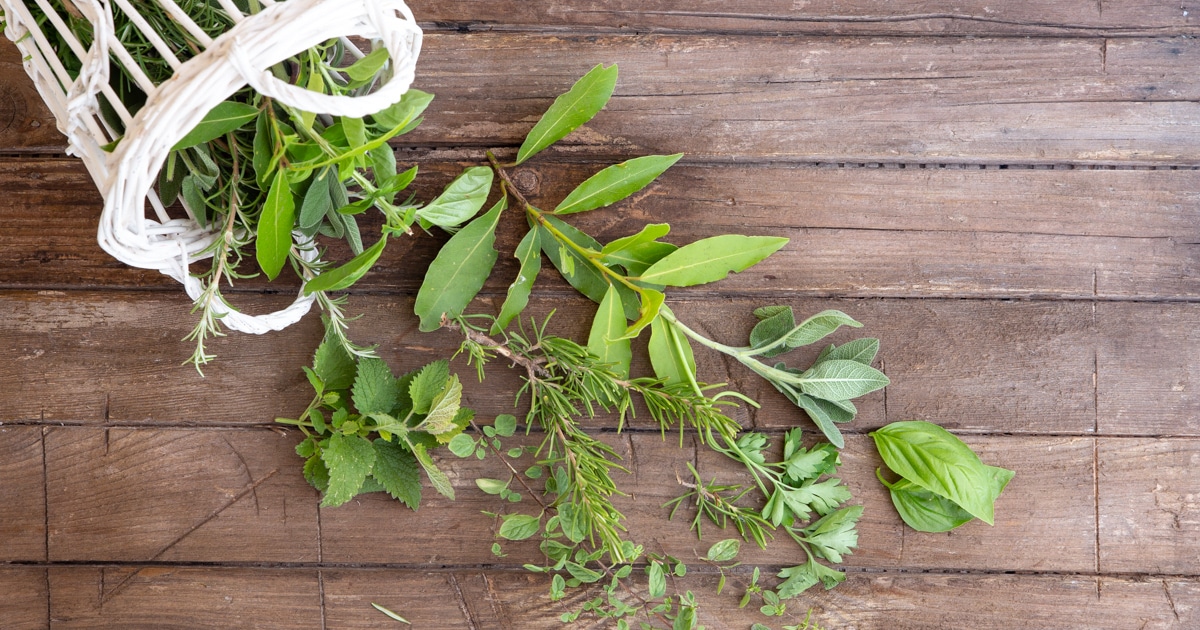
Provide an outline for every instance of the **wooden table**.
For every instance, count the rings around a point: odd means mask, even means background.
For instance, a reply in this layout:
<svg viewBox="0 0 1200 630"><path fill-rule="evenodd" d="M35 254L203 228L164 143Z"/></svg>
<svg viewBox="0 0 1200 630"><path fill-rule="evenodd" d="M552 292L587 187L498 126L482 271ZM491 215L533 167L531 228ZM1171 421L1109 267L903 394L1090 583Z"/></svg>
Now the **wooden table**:
<svg viewBox="0 0 1200 630"><path fill-rule="evenodd" d="M803 313L842 308L882 340L881 364L894 384L863 401L844 453L844 476L866 510L845 585L798 599L786 621L795 624L807 608L828 628L1200 628L1200 160L1200 1L1092 0L904 3L875 0L577 0L573 2L413 0L428 33L416 86L438 95L422 127L396 146L400 162L421 164L424 199L488 147L511 151L554 96L597 62L619 62L622 76L609 109L558 149L517 172L529 195L549 204L608 161L649 153L688 153L655 187L619 208L578 217L604 239L624 235L651 221L670 221L677 243L724 232L786 235L792 244L753 270L713 286L677 292L671 306L717 339L744 340L756 305L787 302ZM491 555L493 501L471 483L491 465L447 460L461 497L454 504L428 494L418 514L374 495L325 510L299 473L295 433L273 430L273 417L298 413L309 399L301 372L321 334L316 318L266 337L230 336L213 345L220 358L201 379L188 365L189 303L166 277L126 267L106 256L93 241L101 201L79 161L62 156L63 143L7 42L0 47L0 593L2 628L392 628L368 603L387 605L423 628L553 628L572 602L549 602L546 581L519 568L538 557L533 546L513 545L504 559ZM1017 470L992 527L975 522L949 534L921 534L904 528L872 473L880 463L865 433L905 418L930 420L960 434L988 462ZM410 302L436 244L428 237L398 240L352 298L358 339L375 342L400 370L452 352L453 335L417 333ZM688 534L686 521L667 522L660 504L680 492L674 476L690 458L715 474L718 459L650 431L644 422L613 440L634 470L625 483L632 536L686 559L708 548ZM765 405L741 420L771 434L809 421L748 372L701 353L701 370L711 382L728 381ZM714 576L695 563L687 584L701 594L708 628L744 628L766 618L736 608L740 590L714 595ZM581 335L592 308L549 272L533 307L559 308L560 333ZM514 378L499 365L485 386L467 379L467 401L486 417L509 409ZM233 296L250 309L283 304L291 290L248 281ZM799 561L795 547L744 552L744 562L776 567ZM504 286L487 286L478 308L497 308Z"/></svg>

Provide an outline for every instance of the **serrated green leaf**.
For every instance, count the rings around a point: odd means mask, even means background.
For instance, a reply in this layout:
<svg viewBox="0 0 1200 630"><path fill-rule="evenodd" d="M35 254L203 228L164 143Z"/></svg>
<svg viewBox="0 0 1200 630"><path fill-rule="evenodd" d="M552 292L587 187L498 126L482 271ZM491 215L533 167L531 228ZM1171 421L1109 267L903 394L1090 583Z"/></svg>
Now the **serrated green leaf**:
<svg viewBox="0 0 1200 630"><path fill-rule="evenodd" d="M842 484L840 479L832 478L819 483L808 483L796 488L782 488L783 498L786 505L799 520L807 520L813 510L821 515L826 515L832 512L852 497L848 488Z"/></svg>
<svg viewBox="0 0 1200 630"><path fill-rule="evenodd" d="M364 438L335 433L329 439L328 444L322 452L321 458L329 472L329 483L321 503L321 507L331 507L343 504L358 494L367 477L371 473L376 457L376 452L372 443Z"/></svg>
<svg viewBox="0 0 1200 630"><path fill-rule="evenodd" d="M657 377L665 380L667 385L690 383L689 374L694 375L696 368L693 352L689 341L686 336L676 330L672 324L660 316L651 321L651 332L648 348L653 370ZM670 309L664 306L667 313Z"/></svg>
<svg viewBox="0 0 1200 630"><path fill-rule="evenodd" d="M874 368L855 361L841 360L826 360L816 365L801 375L800 387L804 393L814 397L837 401L851 399L881 389L890 383L888 377Z"/></svg>
<svg viewBox="0 0 1200 630"><path fill-rule="evenodd" d="M320 378L324 382L326 390L343 390L348 389L353 385L357 369L354 359L336 339L328 333L315 352L313 359L313 370Z"/></svg>
<svg viewBox="0 0 1200 630"><path fill-rule="evenodd" d="M791 454L786 457L783 463L788 477L798 482L816 478L831 471L831 465L836 461L838 456L835 450L818 445L812 449L796 448Z"/></svg>
<svg viewBox="0 0 1200 630"><path fill-rule="evenodd" d="M596 66L575 83L569 91L559 96L530 131L519 150L516 163L520 164L592 119L604 106L612 95L617 80L618 70L615 64L605 68L602 64Z"/></svg>
<svg viewBox="0 0 1200 630"><path fill-rule="evenodd" d="M452 453L461 458L469 457L474 454L476 447L476 443L475 439L468 435L460 433L450 440L447 446Z"/></svg>
<svg viewBox="0 0 1200 630"><path fill-rule="evenodd" d="M816 362L827 360L849 360L870 365L878 352L880 344L878 339L870 338L861 338L839 346L829 345L818 357Z"/></svg>
<svg viewBox="0 0 1200 630"><path fill-rule="evenodd" d="M499 334L526 308L533 285L541 268L541 248L539 240L539 232L535 230L529 230L517 246L514 255L520 263L520 268L516 278L509 287L500 313L489 332L494 335Z"/></svg>
<svg viewBox="0 0 1200 630"><path fill-rule="evenodd" d="M843 508L827 515L803 529L802 539L809 544L814 555L841 564L843 554L849 554L857 545L858 536L855 526L864 509L860 504Z"/></svg>
<svg viewBox="0 0 1200 630"><path fill-rule="evenodd" d="M498 535L503 538L515 541L524 540L536 535L540 528L540 519L532 515L518 514L510 514L504 516Z"/></svg>
<svg viewBox="0 0 1200 630"><path fill-rule="evenodd" d="M644 188L682 157L683 153L666 156L655 155L641 157L608 167L597 173L578 186L555 208L554 213L561 215L577 213L605 207L623 199Z"/></svg>
<svg viewBox="0 0 1200 630"><path fill-rule="evenodd" d="M230 101L225 101L218 104L188 133L173 146L171 150L176 151L205 143L225 135L256 119L259 115L259 109L249 104Z"/></svg>
<svg viewBox="0 0 1200 630"><path fill-rule="evenodd" d="M325 492L329 484L329 471L318 453L311 456L307 459L303 469L303 473L305 478L314 488L323 493Z"/></svg>
<svg viewBox="0 0 1200 630"><path fill-rule="evenodd" d="M434 95L415 89L410 89L403 96L399 102L372 115L373 119L388 130L399 128L407 130L411 124L428 106L433 99Z"/></svg>
<svg viewBox="0 0 1200 630"><path fill-rule="evenodd" d="M495 419L493 425L496 434L502 437L510 437L515 433L517 421L516 417L510 414L500 414Z"/></svg>
<svg viewBox="0 0 1200 630"><path fill-rule="evenodd" d="M387 238L386 233L371 247L341 266L324 271L307 282L304 287L305 296L320 291L335 291L345 289L351 286L365 275L378 260L386 246Z"/></svg>
<svg viewBox="0 0 1200 630"><path fill-rule="evenodd" d="M418 471L418 464L414 456L402 446L383 439L376 439L373 443L376 454L375 462L371 474L391 497L400 501L415 511L420 507L421 487Z"/></svg>
<svg viewBox="0 0 1200 630"><path fill-rule="evenodd" d="M628 376L632 356L630 340L624 337L627 325L621 298L615 285L611 285L600 305L593 322L588 341L588 350L603 362L612 364L612 368L622 379Z"/></svg>
<svg viewBox="0 0 1200 630"><path fill-rule="evenodd" d="M284 171L279 170L273 180L259 217L255 242L256 260L266 276L272 280L278 276L287 260L292 244L292 229L295 223L295 202Z"/></svg>
<svg viewBox="0 0 1200 630"><path fill-rule="evenodd" d="M420 369L411 379L408 390L412 403L414 413L422 415L429 413L434 399L443 389L450 377L449 362L443 359L428 364Z"/></svg>
<svg viewBox="0 0 1200 630"><path fill-rule="evenodd" d="M709 561L718 563L734 561L740 551L741 540L737 539L726 539L716 543L710 547L706 555Z"/></svg>
<svg viewBox="0 0 1200 630"><path fill-rule="evenodd" d="M395 379L385 362L377 358L363 358L358 363L357 373L352 390L352 399L356 408L360 414L387 414L393 409L396 403Z"/></svg>
<svg viewBox="0 0 1200 630"><path fill-rule="evenodd" d="M820 582L828 590L845 580L845 574L825 566L821 564L814 559L810 559L806 564L783 569L777 576L786 580L776 589L779 599L788 599L793 598Z"/></svg>
<svg viewBox="0 0 1200 630"><path fill-rule="evenodd" d="M475 215L485 203L490 192L494 177L492 169L488 167L478 166L468 168L447 186L442 194L425 206L417 211L417 216L435 225L446 227L457 226Z"/></svg>
<svg viewBox="0 0 1200 630"><path fill-rule="evenodd" d="M638 280L651 284L682 287L699 285L723 279L731 272L740 272L752 266L778 250L789 241L785 238L760 236L724 235L700 240L681 247L655 263L640 276Z"/></svg>
<svg viewBox="0 0 1200 630"><path fill-rule="evenodd" d="M474 220L452 237L442 248L429 267L418 293L414 310L421 319L419 329L424 332L436 330L441 326L442 317L456 317L461 313L480 290L492 270L498 255L493 246L496 226L505 207L505 200L503 197L488 213Z"/></svg>
<svg viewBox="0 0 1200 630"><path fill-rule="evenodd" d="M924 421L909 421L890 424L870 434L885 464L893 471L916 485L953 502L990 525L994 522L993 474L966 444L939 426Z"/></svg>
<svg viewBox="0 0 1200 630"><path fill-rule="evenodd" d="M453 487L448 477L436 466L428 453L424 444L420 443L414 443L412 450L413 454L424 470L428 478L436 491L451 500L454 500L455 496Z"/></svg>
<svg viewBox="0 0 1200 630"><path fill-rule="evenodd" d="M423 429L431 434L439 437L441 443L441 436L461 428L454 421L459 411L462 393L462 387L457 375L451 375L442 389L432 400L430 406L430 411L421 425ZM452 438L447 437L446 441Z"/></svg>
<svg viewBox="0 0 1200 630"><path fill-rule="evenodd" d="M347 67L341 70L354 82L365 82L373 79L378 72L382 69L389 59L389 55L386 47L380 47L373 50Z"/></svg>

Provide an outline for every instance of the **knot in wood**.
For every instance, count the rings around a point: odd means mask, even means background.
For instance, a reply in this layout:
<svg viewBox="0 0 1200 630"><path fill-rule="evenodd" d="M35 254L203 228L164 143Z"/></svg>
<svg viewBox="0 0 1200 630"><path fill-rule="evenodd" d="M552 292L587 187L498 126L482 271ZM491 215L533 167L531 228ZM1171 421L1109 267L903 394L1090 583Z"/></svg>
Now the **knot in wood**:
<svg viewBox="0 0 1200 630"><path fill-rule="evenodd" d="M0 80L0 132L6 131L20 124L26 117L26 106L24 101L21 97L22 92L8 82Z"/></svg>
<svg viewBox="0 0 1200 630"><path fill-rule="evenodd" d="M521 169L513 173L511 180L521 194L525 196L530 196L537 195L540 189L540 177L537 172L531 169Z"/></svg>

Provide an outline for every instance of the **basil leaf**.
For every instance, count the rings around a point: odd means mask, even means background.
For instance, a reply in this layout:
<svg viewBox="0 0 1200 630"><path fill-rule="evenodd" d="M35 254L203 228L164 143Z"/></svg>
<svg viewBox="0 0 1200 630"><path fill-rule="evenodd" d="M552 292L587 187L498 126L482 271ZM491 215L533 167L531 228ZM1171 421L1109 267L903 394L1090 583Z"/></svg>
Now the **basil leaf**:
<svg viewBox="0 0 1200 630"><path fill-rule="evenodd" d="M645 187L681 158L683 154L676 154L667 156L652 155L637 158L605 168L588 179L571 192L554 210L555 214L563 215L586 211L608 206L629 196Z"/></svg>
<svg viewBox="0 0 1200 630"><path fill-rule="evenodd" d="M588 338L588 350L602 361L611 364L613 371L623 379L628 377L631 359L631 344L629 339L624 337L627 321L625 317L621 297L614 285L609 288L598 309Z"/></svg>
<svg viewBox="0 0 1200 630"><path fill-rule="evenodd" d="M259 109L248 104L229 101L224 101L215 106L196 126L173 146L171 150L176 151L205 143L220 137L237 129L259 116Z"/></svg>
<svg viewBox="0 0 1200 630"><path fill-rule="evenodd" d="M498 255L493 246L496 226L507 202L503 197L488 213L474 220L456 234L444 245L428 268L416 299L415 312L420 318L419 330L426 332L440 328L443 315L453 317L460 314L480 290L492 270Z"/></svg>
<svg viewBox="0 0 1200 630"><path fill-rule="evenodd" d="M383 235L377 243L346 263L336 268L323 271L317 276L308 281L303 288L306 296L318 291L335 291L347 288L363 277L367 272L377 261L386 245L387 236Z"/></svg>
<svg viewBox="0 0 1200 630"><path fill-rule="evenodd" d="M992 495L992 474L965 443L937 425L921 421L895 422L870 433L885 464L893 471L918 486L950 500L972 515L991 525L994 521L994 499Z"/></svg>
<svg viewBox="0 0 1200 630"><path fill-rule="evenodd" d="M616 64L606 68L601 64L596 66L575 83L569 91L559 96L530 131L519 149L516 164L520 164L592 119L606 104L614 91L618 73Z"/></svg>
<svg viewBox="0 0 1200 630"><path fill-rule="evenodd" d="M405 128L426 109L433 99L434 95L415 89L410 89L403 96L399 102L372 115L373 119L388 130L399 128Z"/></svg>
<svg viewBox="0 0 1200 630"><path fill-rule="evenodd" d="M500 314L492 326L491 334L496 335L509 325L513 319L519 315L527 305L532 288L541 267L541 250L539 240L539 232L535 230L530 230L516 248L514 255L520 262L520 269L516 278L509 287Z"/></svg>
<svg viewBox="0 0 1200 630"><path fill-rule="evenodd" d="M923 488L905 479L901 479L894 484L888 486L893 504L904 522L917 531L933 533L949 531L975 518L952 501Z"/></svg>
<svg viewBox="0 0 1200 630"><path fill-rule="evenodd" d="M703 239L684 246L662 258L640 276L639 281L660 285L686 287L722 280L730 272L740 272L752 266L778 250L788 242L787 238L758 236L725 235Z"/></svg>
<svg viewBox="0 0 1200 630"><path fill-rule="evenodd" d="M479 166L467 169L447 186L442 194L427 205L417 211L417 215L430 223L443 227L457 226L476 214L486 201L493 182L493 172L491 168Z"/></svg>
<svg viewBox="0 0 1200 630"><path fill-rule="evenodd" d="M881 372L869 366L854 361L842 360L825 360L801 374L800 387L803 393L819 398L834 401L848 400L881 389L890 383L888 377Z"/></svg>
<svg viewBox="0 0 1200 630"><path fill-rule="evenodd" d="M269 279L273 280L278 276L287 260L292 243L291 231L295 223L295 202L284 172L279 170L273 180L259 218L255 245L257 262Z"/></svg>
<svg viewBox="0 0 1200 630"><path fill-rule="evenodd" d="M381 47L373 50L369 53L349 66L341 70L352 80L356 82L365 82L371 80L383 67L390 57L386 48Z"/></svg>

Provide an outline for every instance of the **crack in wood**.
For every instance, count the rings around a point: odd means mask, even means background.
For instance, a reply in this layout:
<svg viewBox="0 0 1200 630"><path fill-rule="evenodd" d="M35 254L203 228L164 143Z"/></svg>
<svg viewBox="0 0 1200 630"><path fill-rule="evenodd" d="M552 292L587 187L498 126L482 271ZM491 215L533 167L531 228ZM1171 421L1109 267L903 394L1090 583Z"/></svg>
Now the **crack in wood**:
<svg viewBox="0 0 1200 630"><path fill-rule="evenodd" d="M1163 591L1167 599L1168 603L1176 621L1180 621L1180 615L1170 590L1168 582L1164 579L1162 582Z"/></svg>
<svg viewBox="0 0 1200 630"><path fill-rule="evenodd" d="M184 532L168 543L152 556L149 560L156 560L199 528L216 518L223 512L249 494L253 493L257 488L275 475L279 469L274 469L257 481L251 484ZM101 607L122 591L134 577L138 575L144 569L138 569L122 580L106 594L102 595L100 603Z"/></svg>
<svg viewBox="0 0 1200 630"><path fill-rule="evenodd" d="M448 574L448 582L452 587L457 595L459 607L464 616L470 630L478 630L475 624L467 602L464 596L455 573L452 572Z"/></svg>

